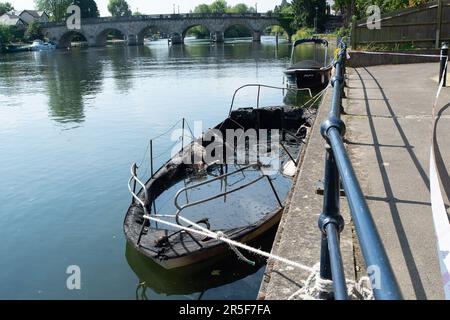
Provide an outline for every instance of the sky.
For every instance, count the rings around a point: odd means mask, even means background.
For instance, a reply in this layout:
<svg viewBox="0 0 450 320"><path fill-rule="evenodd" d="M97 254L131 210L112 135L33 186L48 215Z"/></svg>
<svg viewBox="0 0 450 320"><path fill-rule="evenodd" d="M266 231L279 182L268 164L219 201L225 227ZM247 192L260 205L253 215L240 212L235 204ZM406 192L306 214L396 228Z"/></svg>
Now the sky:
<svg viewBox="0 0 450 320"><path fill-rule="evenodd" d="M198 4L205 3L212 3L214 0L127 0L128 3L132 11L138 11L144 14L150 14L173 13L173 4L176 4L176 11L178 11L178 5L181 13L187 13L195 8ZM281 3L281 0L227 0L228 5L233 5L237 3L245 3L250 6L254 7L256 2L258 5L258 12L265 12L273 9L277 5ZM30 9L34 9L34 0L5 0L13 5L16 10ZM108 0L96 0L101 16L108 16L110 15L107 9Z"/></svg>

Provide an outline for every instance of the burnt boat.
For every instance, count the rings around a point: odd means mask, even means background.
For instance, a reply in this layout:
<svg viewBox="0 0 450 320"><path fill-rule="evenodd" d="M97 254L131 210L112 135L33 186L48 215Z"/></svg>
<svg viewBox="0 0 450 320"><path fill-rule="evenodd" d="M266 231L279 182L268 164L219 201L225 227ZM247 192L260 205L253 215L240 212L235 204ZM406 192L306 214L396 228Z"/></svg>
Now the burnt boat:
<svg viewBox="0 0 450 320"><path fill-rule="evenodd" d="M196 264L173 270L166 270L152 260L143 255L129 244L127 244L125 254L126 260L138 279L137 292L137 299L147 300L151 299L152 293L161 294L168 296L179 296L192 295L191 297L195 299L197 293L199 300L204 293L212 289L220 287L251 276L265 266L266 259L256 255L248 255L255 263L253 266L247 265L242 269L242 262L237 259L231 250L228 255L218 256L208 260L203 263ZM270 251L277 231L276 227L271 230L261 239L253 243L248 243L266 251Z"/></svg>
<svg viewBox="0 0 450 320"><path fill-rule="evenodd" d="M285 201L290 192L300 150L315 113L307 109L288 107L243 108L232 111L232 106L228 118L213 128L206 131L201 138L195 139L180 150L144 183L138 177L136 164L132 166L129 187L133 200L127 212L124 222L124 230L128 243L141 253L166 269L174 269L188 266L228 253L230 247L222 241L172 227L177 225L191 228L181 217L185 216L195 223L214 232L222 232L225 237L243 243L248 243L257 240L279 224ZM204 160L204 152L214 143L223 144L223 150L233 150L233 159L223 162ZM243 151L227 142L236 138L235 133L240 130L244 133L253 130L257 132L256 141L245 140ZM173 225L157 223L147 217L157 217ZM213 135L222 134L223 140L205 139ZM187 159L192 160L200 154L200 161L183 161ZM237 161L240 155L245 155L244 161ZM136 192L136 184L141 186L140 191ZM256 151L256 158L251 156ZM263 135L264 130L269 133Z"/></svg>
<svg viewBox="0 0 450 320"><path fill-rule="evenodd" d="M298 88L318 88L327 86L331 77L332 67L332 63L329 63L328 50L329 45L327 39L311 38L309 39L300 39L294 42L293 45L291 57L291 65L288 69L284 71L287 80L288 86ZM301 45L307 45L310 44L314 45L314 55L313 60L309 59L302 60L298 59L296 52L297 47ZM321 48L324 52L323 62L317 55L317 47Z"/></svg>

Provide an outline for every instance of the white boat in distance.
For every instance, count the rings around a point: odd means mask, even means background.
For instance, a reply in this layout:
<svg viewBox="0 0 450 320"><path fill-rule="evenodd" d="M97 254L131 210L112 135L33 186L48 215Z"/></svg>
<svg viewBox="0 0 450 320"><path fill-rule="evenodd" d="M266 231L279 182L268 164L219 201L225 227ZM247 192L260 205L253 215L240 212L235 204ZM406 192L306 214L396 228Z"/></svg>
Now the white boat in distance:
<svg viewBox="0 0 450 320"><path fill-rule="evenodd" d="M45 42L41 40L34 40L31 46L31 50L34 51L43 51L54 50L56 49L56 45L48 42Z"/></svg>

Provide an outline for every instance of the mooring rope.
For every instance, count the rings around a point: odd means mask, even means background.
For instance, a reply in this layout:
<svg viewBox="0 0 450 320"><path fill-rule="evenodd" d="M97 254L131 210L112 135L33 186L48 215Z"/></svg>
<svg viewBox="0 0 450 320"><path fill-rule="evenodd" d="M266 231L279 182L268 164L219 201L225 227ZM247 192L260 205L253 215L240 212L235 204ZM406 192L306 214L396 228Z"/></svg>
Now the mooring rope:
<svg viewBox="0 0 450 320"><path fill-rule="evenodd" d="M313 268L280 256L261 250L231 239L222 231L214 232L195 223L184 217L180 216L178 218L192 227L182 226L159 218L175 218L175 215L144 215L145 219L159 223L181 230L208 238L219 240L229 245L232 250L236 253L238 257L249 264L253 265L254 263L243 256L236 248L239 248L260 256L278 261L290 266L309 272L309 276L300 290L292 294L288 299L317 300L321 299L320 295L324 293L333 293L333 281L320 278L320 265L316 264ZM358 282L347 280L349 298L356 300L373 300L373 294L370 285L370 278L364 277Z"/></svg>
<svg viewBox="0 0 450 320"><path fill-rule="evenodd" d="M282 262L286 264L312 273L314 269L302 264L261 250L231 239L227 237L222 234L214 232L203 227L193 222L186 218L179 216L180 219L196 228L188 227L169 222L161 219L158 217L174 217L176 216L166 215L162 216L158 215L151 216L147 215L143 215L145 219L160 223L166 225L170 227L177 228L184 231L200 235L204 237L215 239L221 241L225 243L245 250L267 258L276 260Z"/></svg>

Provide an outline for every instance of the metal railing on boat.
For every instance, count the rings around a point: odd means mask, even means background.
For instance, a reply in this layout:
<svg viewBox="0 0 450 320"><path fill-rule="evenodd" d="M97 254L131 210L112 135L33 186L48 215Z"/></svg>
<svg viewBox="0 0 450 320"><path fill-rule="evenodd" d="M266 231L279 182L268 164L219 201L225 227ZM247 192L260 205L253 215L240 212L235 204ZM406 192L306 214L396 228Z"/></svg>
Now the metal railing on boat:
<svg viewBox="0 0 450 320"><path fill-rule="evenodd" d="M261 170L259 164L251 164L234 171L230 173L224 174L208 180L192 185L186 187L179 190L175 196L174 200L174 204L177 209L176 218L177 223L180 224L179 220L179 216L182 211L188 208L208 202L219 198L246 188L256 183L265 178L267 179L275 196L280 208L283 208L283 205L270 177L267 175L263 174L255 179L251 180L251 181L237 187L204 199L189 203L182 206L179 205L178 200L179 197L182 193L187 191L225 178L255 167L256 166L260 172Z"/></svg>
<svg viewBox="0 0 450 320"><path fill-rule="evenodd" d="M174 204L177 211L173 216L176 220L177 225L181 225L180 219L180 215L182 211L190 207L196 206L219 198L244 189L266 178L275 197L279 205L280 209L284 208L283 204L278 194L270 177L262 172L260 163L253 163L240 168L230 173L223 174L208 180L182 188L176 194L174 198ZM217 181L255 167L262 173L262 175L244 184L237 187L214 195L210 197L180 206L178 199L181 194L204 185ZM144 210L144 217L149 215L148 205L150 201L148 190L145 184L137 177L137 165L134 163L131 167L131 176L128 183L128 188L133 198ZM144 201L136 192L136 183L140 185L144 193ZM145 222L143 222L138 238L137 243L139 247L141 240L145 226ZM134 187L130 186L134 180ZM156 208L155 206L154 214L156 215ZM179 231L174 233L175 234L179 233ZM193 238L195 242L197 240Z"/></svg>
<svg viewBox="0 0 450 320"><path fill-rule="evenodd" d="M327 143L326 150L324 180L324 189L323 210L319 219L319 226L322 233L320 271L321 278L333 281L335 299L340 300L348 299L346 282L340 248L339 234L344 229L344 220L340 213L339 205L341 182L348 201L353 222L367 270L379 281L372 281L372 287L375 299L388 300L397 300L402 299L401 293L373 219L358 181L343 142L343 136L345 132L345 125L341 118L341 110L343 93L345 82L345 63L347 55L347 48L345 43L341 42L339 46L339 52L335 67L335 74L331 81L333 88L333 92L330 112L327 119L321 124L321 132Z"/></svg>
<svg viewBox="0 0 450 320"><path fill-rule="evenodd" d="M231 104L229 112L229 118L234 108L234 104L236 99L237 94L242 90L249 87L257 87L258 89L257 95L256 108L259 109L260 105L261 88L273 89L277 90L281 90L284 97L284 91L300 92L304 91L308 92L308 93L311 98L313 97L311 88L301 88L281 87L258 84L246 84L236 89L233 95Z"/></svg>

